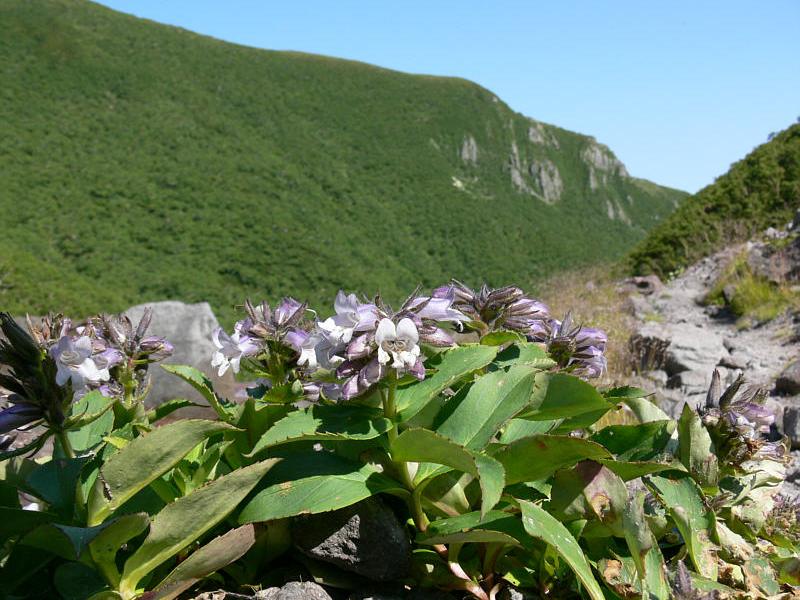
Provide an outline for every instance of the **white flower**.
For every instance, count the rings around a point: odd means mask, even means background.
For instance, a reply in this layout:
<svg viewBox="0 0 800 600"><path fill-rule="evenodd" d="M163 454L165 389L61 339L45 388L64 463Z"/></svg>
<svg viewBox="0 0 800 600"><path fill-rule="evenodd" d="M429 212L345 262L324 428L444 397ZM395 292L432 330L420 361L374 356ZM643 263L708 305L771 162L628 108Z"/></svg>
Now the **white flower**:
<svg viewBox="0 0 800 600"><path fill-rule="evenodd" d="M92 342L88 336L82 336L74 341L68 336L64 336L59 339L59 343L50 350L51 355L55 361L57 366L56 383L61 386L71 380L73 389L77 391L85 388L87 383L96 383L109 380L110 376L108 368L100 369L92 358Z"/></svg>
<svg viewBox="0 0 800 600"><path fill-rule="evenodd" d="M347 343L351 341L354 332L371 329L378 318L376 307L372 304L361 304L355 294L346 295L341 289L337 294L334 304L336 315L327 319L319 324L319 328L326 332L329 337L336 342Z"/></svg>
<svg viewBox="0 0 800 600"><path fill-rule="evenodd" d="M401 319L397 326L389 319L383 318L379 323L375 335L375 341L378 347L378 360L380 364L385 365L391 361L391 367L397 369L400 374L412 369L415 365L420 354L420 349L417 343L419 339L419 334L413 321L408 318Z"/></svg>
<svg viewBox="0 0 800 600"><path fill-rule="evenodd" d="M214 344L218 349L212 356L211 365L218 368L218 376L223 376L230 366L235 374L240 370L240 362L243 357L252 355L258 352L259 347L253 338L241 334L240 331L235 331L232 335L228 335L222 328L218 328L213 332L212 340Z"/></svg>

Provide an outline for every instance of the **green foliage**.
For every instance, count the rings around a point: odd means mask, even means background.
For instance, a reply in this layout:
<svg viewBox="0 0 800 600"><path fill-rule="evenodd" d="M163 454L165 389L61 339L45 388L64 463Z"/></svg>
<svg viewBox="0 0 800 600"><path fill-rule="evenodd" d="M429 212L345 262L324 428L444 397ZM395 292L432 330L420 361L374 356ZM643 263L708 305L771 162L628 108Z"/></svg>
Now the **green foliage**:
<svg viewBox="0 0 800 600"><path fill-rule="evenodd" d="M737 325L743 328L772 320L787 309L793 307L800 307L800 293L785 284L778 284L754 273L748 263L745 255L739 255L727 266L703 301L709 304L727 307L738 320Z"/></svg>
<svg viewBox="0 0 800 600"><path fill-rule="evenodd" d="M593 191L588 166L580 155L594 140L550 125L540 125L552 144L532 143L527 130L537 124L512 110L489 91L462 79L409 75L354 62L292 52L272 52L234 45L128 16L82 0L6 0L0 6L0 161L0 206L4 227L0 245L0 305L18 314L59 309L77 316L163 299L209 302L223 321L230 321L242 297L276 299L290 291L319 305L347 281L356 291L379 289L388 300L397 301L415 284L435 285L453 276L468 282L537 281L561 268L616 259L673 209L684 193L612 173ZM552 161L565 185L561 200L551 205L512 186L509 170L512 144L516 144L525 178L531 162ZM476 164L459 158L462 144L471 135L479 147ZM610 205L623 209L631 224L607 216Z"/></svg>
<svg viewBox="0 0 800 600"><path fill-rule="evenodd" d="M655 273L664 278L733 242L743 241L770 226L783 226L792 219L800 192L800 125L792 125L733 165L728 172L687 200L666 220L655 228L630 254L629 260L633 270L638 273Z"/></svg>

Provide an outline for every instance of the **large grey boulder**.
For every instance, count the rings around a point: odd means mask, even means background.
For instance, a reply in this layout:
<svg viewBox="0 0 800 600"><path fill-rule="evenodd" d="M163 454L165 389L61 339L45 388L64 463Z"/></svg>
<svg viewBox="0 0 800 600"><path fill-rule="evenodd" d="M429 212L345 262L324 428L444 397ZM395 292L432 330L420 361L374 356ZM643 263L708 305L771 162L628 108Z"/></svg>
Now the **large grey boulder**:
<svg viewBox="0 0 800 600"><path fill-rule="evenodd" d="M332 600L331 596L322 587L315 583L311 582L290 582L279 588L273 587L259 592L254 596L254 600Z"/></svg>
<svg viewBox="0 0 800 600"><path fill-rule="evenodd" d="M174 353L162 364L181 364L193 366L206 374L216 386L231 388L232 383L231 377L219 379L210 365L211 356L215 349L211 338L213 330L219 326L217 319L208 303L187 304L177 301L161 301L134 306L124 312L135 326L149 306L154 313L148 334L162 336L174 345ZM186 398L200 403L204 403L200 395L190 386L162 369L157 364L149 368L153 384L147 403L154 406L174 398Z"/></svg>
<svg viewBox="0 0 800 600"><path fill-rule="evenodd" d="M373 581L389 581L401 579L408 575L411 563L411 549L408 535L390 508L377 497L373 497L336 511L297 518L292 525L292 537L297 548L309 557L332 564L344 570L355 573Z"/></svg>

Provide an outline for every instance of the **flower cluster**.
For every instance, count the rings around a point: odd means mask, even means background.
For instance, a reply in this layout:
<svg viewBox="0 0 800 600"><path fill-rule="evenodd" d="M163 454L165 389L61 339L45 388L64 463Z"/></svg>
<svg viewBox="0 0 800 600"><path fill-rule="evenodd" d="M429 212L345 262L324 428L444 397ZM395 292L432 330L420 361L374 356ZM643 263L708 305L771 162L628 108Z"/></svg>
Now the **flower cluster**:
<svg viewBox="0 0 800 600"><path fill-rule="evenodd" d="M700 411L703 422L711 435L720 458L724 463L738 467L746 466L747 461L762 461L766 460L782 462L786 459L787 451L783 443L770 441L765 438L775 420L774 413L764 406L766 394L761 388L745 386L744 376L740 375L735 382L723 391L719 373L716 369L712 376L712 381L707 394L705 405Z"/></svg>
<svg viewBox="0 0 800 600"><path fill-rule="evenodd" d="M148 309L135 330L127 316L97 316L78 324L60 315L44 317L38 325L28 320L29 335L7 314L0 314L0 327L5 337L0 343L0 364L9 367L9 373L0 375L0 400L5 408L0 415L0 435L42 423L52 430L60 430L71 402L95 389L109 397L127 398L131 403L136 392L143 397L147 387L147 365L167 357L173 352L172 345L163 338L145 335L153 315Z"/></svg>
<svg viewBox="0 0 800 600"><path fill-rule="evenodd" d="M396 311L385 304L379 296L370 301L339 290L334 302L334 314L326 319L306 320L307 305L286 297L273 312L266 302L255 307L249 302L245 302L246 318L236 323L231 335L219 328L212 335L215 348L211 362L221 377L229 368L236 374L243 370L243 359L249 373L255 375L261 392L284 386L284 393L272 396L297 401L296 393L302 391L303 400L347 400L363 395L388 378L395 380L406 377L422 380L425 376L425 347L442 348L456 345L452 334L467 328L483 336L494 331L509 330L522 334L530 341L544 343L556 357L560 367L585 377L597 377L604 371L606 336L601 330L572 326L568 316L563 322L552 319L546 306L513 286L493 290L484 285L476 292L454 280L448 285L436 288L430 296L421 295L417 289ZM293 398L286 388L293 376L300 384Z"/></svg>

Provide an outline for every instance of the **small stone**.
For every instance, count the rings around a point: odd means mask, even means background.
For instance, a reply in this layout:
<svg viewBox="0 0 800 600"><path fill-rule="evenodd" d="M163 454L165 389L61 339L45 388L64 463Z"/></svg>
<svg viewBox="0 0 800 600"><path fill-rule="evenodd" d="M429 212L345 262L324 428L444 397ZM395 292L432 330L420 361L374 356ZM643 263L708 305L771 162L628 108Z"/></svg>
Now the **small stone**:
<svg viewBox="0 0 800 600"><path fill-rule="evenodd" d="M782 395L791 395L800 394L800 360L795 360L786 367L777 378L775 384L775 392Z"/></svg>
<svg viewBox="0 0 800 600"><path fill-rule="evenodd" d="M331 596L322 587L315 583L311 582L289 582L280 588L274 587L263 590L256 593L253 600L332 600Z"/></svg>
<svg viewBox="0 0 800 600"><path fill-rule="evenodd" d="M373 581L390 581L402 579L408 575L411 563L411 548L408 535L390 508L377 497L373 497L340 510L295 519L292 524L293 540L298 549L309 557L335 565L344 570L355 573Z"/></svg>

